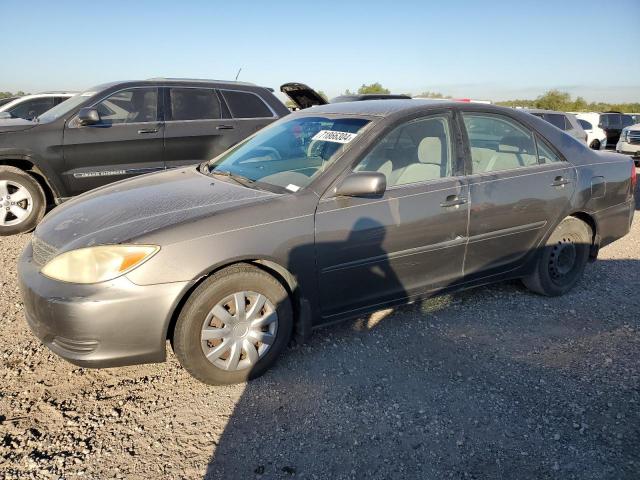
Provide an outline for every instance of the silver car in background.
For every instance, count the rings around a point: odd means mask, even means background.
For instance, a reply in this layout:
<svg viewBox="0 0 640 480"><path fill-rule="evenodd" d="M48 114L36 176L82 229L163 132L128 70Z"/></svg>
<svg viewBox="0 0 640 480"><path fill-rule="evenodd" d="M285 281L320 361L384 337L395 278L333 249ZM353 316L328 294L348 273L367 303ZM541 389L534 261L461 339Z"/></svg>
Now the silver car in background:
<svg viewBox="0 0 640 480"><path fill-rule="evenodd" d="M571 136L585 143L587 142L587 138L588 136L576 117L572 114L557 111L540 109L527 109L526 111L531 114L541 118L545 120Z"/></svg>

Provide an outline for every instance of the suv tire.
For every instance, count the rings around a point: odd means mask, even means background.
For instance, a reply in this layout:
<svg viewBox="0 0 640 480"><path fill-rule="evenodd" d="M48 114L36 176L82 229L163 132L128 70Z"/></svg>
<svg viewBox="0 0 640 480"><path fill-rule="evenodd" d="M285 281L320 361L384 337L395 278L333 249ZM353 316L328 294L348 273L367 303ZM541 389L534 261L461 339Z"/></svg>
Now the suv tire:
<svg viewBox="0 0 640 480"><path fill-rule="evenodd" d="M27 172L11 166L0 166L0 236L7 236L31 231L36 227L44 215L46 207L46 200L44 192L39 183Z"/></svg>

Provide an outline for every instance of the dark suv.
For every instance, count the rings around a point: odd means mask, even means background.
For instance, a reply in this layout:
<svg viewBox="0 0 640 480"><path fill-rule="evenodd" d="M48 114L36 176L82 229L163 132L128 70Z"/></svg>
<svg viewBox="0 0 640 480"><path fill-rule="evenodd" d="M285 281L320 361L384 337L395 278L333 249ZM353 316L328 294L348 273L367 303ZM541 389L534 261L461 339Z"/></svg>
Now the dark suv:
<svg viewBox="0 0 640 480"><path fill-rule="evenodd" d="M618 143L622 129L635 123L633 117L630 115L617 112L605 112L600 114L600 122L598 126L605 132L607 138L606 149L615 149L617 143Z"/></svg>
<svg viewBox="0 0 640 480"><path fill-rule="evenodd" d="M214 157L273 121L289 113L284 104L276 98L271 89L248 83L210 80L152 79L143 81L127 81L100 85L76 96L46 112L34 121L18 119L0 120L0 235L9 235L32 230L42 217L47 203L57 204L68 198L100 186L139 174L197 163Z"/></svg>

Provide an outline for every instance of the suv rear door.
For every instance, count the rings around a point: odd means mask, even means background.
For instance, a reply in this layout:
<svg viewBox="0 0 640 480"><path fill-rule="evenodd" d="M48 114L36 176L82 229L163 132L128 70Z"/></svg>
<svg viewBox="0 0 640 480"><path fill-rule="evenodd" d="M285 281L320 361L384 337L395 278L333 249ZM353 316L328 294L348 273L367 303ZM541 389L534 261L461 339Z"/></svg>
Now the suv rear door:
<svg viewBox="0 0 640 480"><path fill-rule="evenodd" d="M165 118L164 151L164 160L166 168L174 168L198 163L215 157L251 134L277 119L276 115L256 93L244 91L222 90L211 87L171 86L164 89Z"/></svg>
<svg viewBox="0 0 640 480"><path fill-rule="evenodd" d="M75 115L65 125L63 145L64 164L63 179L71 196L79 194L90 189L132 176L165 168L162 159L163 125L159 118L158 87L131 87L113 93L90 106L97 110L101 121L93 125L80 125Z"/></svg>

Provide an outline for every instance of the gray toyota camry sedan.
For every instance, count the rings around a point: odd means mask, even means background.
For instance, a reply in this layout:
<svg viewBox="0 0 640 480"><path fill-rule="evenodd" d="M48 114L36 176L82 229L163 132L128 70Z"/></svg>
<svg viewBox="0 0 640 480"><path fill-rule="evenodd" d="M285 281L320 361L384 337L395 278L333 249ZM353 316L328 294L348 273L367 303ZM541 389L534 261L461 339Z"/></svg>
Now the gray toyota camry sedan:
<svg viewBox="0 0 640 480"><path fill-rule="evenodd" d="M628 233L634 212L635 169L631 160L623 155L594 151L543 120L523 112L487 105L406 100L389 100L331 104L288 115L207 163L139 177L93 190L54 209L38 227L20 260L19 274L27 321L35 334L55 353L80 366L107 367L165 360L167 339L184 368L199 380L211 384L235 383L261 375L271 366L293 336L305 339L315 327L442 292L520 277L528 288L543 295L560 295L578 286L587 262L596 258L599 249Z"/></svg>

